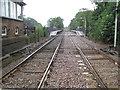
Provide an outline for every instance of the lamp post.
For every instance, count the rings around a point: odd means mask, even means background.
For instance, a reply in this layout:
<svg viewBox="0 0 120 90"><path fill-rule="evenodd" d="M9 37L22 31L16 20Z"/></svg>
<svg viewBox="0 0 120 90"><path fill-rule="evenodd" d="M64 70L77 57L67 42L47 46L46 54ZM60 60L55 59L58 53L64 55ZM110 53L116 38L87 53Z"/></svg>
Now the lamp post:
<svg viewBox="0 0 120 90"><path fill-rule="evenodd" d="M117 38L117 10L118 4L118 0L116 0L116 8L115 21L115 28L114 41L114 48L116 48Z"/></svg>

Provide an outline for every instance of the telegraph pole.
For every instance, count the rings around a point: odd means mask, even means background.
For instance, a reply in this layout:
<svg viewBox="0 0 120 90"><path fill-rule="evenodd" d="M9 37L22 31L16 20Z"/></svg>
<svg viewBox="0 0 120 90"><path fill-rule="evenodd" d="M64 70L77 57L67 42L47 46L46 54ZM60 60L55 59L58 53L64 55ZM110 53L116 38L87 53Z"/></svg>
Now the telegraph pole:
<svg viewBox="0 0 120 90"><path fill-rule="evenodd" d="M86 17L84 17L85 21L84 19L85 23L85 36L87 34L86 27L87 29L87 24Z"/></svg>
<svg viewBox="0 0 120 90"><path fill-rule="evenodd" d="M115 28L114 41L114 48L116 48L117 38L117 10L118 4L118 0L116 0L116 9L115 22Z"/></svg>
<svg viewBox="0 0 120 90"><path fill-rule="evenodd" d="M84 29L85 27L84 32L86 36L87 32L87 30L86 32L87 26L87 19L85 13L84 16ZM89 9L83 8L79 10L82 12L84 12L88 10Z"/></svg>

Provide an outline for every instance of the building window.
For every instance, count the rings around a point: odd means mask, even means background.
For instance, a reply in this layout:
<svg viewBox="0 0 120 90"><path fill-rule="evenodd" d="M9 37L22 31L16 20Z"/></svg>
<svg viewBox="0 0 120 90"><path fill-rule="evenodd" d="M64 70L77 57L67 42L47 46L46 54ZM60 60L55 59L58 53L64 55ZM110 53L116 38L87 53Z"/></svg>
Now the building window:
<svg viewBox="0 0 120 90"><path fill-rule="evenodd" d="M7 28L8 27L4 26L2 28L2 36L6 36L7 34Z"/></svg>
<svg viewBox="0 0 120 90"><path fill-rule="evenodd" d="M19 29L19 27L16 27L15 30L15 35L18 35Z"/></svg>

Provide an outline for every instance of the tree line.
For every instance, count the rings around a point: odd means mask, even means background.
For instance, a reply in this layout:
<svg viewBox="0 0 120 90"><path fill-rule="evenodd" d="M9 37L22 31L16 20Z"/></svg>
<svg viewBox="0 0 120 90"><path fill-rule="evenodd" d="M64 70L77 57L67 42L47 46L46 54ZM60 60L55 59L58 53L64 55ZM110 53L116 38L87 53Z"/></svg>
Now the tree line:
<svg viewBox="0 0 120 90"><path fill-rule="evenodd" d="M25 26L29 27L31 28L25 28L29 30L27 31L33 32L31 33L26 36L25 35L26 40L26 44L27 42L28 44L34 42L38 42L44 38L45 37L46 37L48 32L47 31L44 25L43 27L42 24L37 22L36 20L30 17L26 17L28 18L24 18L23 21ZM35 30L32 30L33 29Z"/></svg>
<svg viewBox="0 0 120 90"><path fill-rule="evenodd" d="M33 33L31 33L25 37L26 39L26 41L27 43L38 42L43 38L47 36L48 36L49 31L48 31L46 26L42 26L42 24L37 22L36 20L30 17L26 17L28 18L23 18L24 25L33 29L34 28L35 29ZM61 29L61 31L64 27L63 20L61 17L57 17L53 18L50 18L47 22L47 26L52 28ZM28 29L29 31L33 31L29 29L29 28L25 28Z"/></svg>
<svg viewBox="0 0 120 90"><path fill-rule="evenodd" d="M114 41L115 24L115 18L116 12L117 12L118 20L118 24L117 33L118 31L117 40L117 44L120 44L120 39L119 41L120 35L119 37L120 29L119 25L120 21L120 11L119 13L120 7L120 1L118 4L117 10L116 9L116 2L96 2L95 5L96 5L96 9L92 10L89 10L85 8L81 9L75 16L71 21L69 25L70 30L75 29L80 26L81 27L82 27L83 32L85 29L89 31L87 34L89 38L96 40L101 40L102 42L109 43L113 43ZM85 25L85 21L86 23L86 28Z"/></svg>
<svg viewBox="0 0 120 90"><path fill-rule="evenodd" d="M48 27L54 27L58 29L63 29L64 28L63 19L60 17L54 17L56 18L51 18L47 21Z"/></svg>

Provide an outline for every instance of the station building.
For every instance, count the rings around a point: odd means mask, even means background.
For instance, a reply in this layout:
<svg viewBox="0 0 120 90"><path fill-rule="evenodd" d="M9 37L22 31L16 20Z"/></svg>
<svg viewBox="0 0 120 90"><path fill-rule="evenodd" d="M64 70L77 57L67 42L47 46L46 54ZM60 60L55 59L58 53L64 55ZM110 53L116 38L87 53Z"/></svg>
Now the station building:
<svg viewBox="0 0 120 90"><path fill-rule="evenodd" d="M1 23L2 23L1 25L2 33L1 33L3 38L6 37L11 37L24 35L24 31L23 16L23 6L27 5L21 0L3 0L1 1L0 2L0 8L1 14L0 12Z"/></svg>
<svg viewBox="0 0 120 90"><path fill-rule="evenodd" d="M2 39L2 54L4 55L9 53L24 46L24 44L22 36L24 36L24 30L23 15L23 9L26 4L26 3L23 2L23 0L0 0L0 30L1 34L0 32Z"/></svg>

